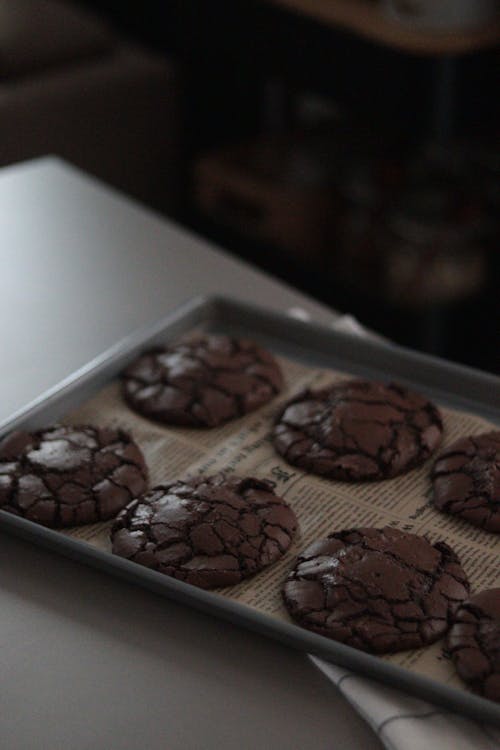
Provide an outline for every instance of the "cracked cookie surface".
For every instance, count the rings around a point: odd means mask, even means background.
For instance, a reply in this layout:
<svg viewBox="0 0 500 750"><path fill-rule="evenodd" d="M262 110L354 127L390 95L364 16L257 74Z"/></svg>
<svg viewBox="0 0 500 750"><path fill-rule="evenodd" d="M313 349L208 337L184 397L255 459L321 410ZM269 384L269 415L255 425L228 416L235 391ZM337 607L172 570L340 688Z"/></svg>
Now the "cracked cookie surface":
<svg viewBox="0 0 500 750"><path fill-rule="evenodd" d="M103 521L113 517L135 497L144 492L147 486L147 470L142 453L127 433L122 430L85 426L58 426L31 433L19 431L10 434L0 441L0 504L4 509L46 526L57 528Z"/></svg>
<svg viewBox="0 0 500 750"><path fill-rule="evenodd" d="M454 552L443 542L432 544L425 538L390 527L346 530L331 534L328 538L315 542L300 554L283 587L284 603L292 617L304 628L365 651L380 654L421 647L437 640L447 631L453 614L457 607L468 595L468 581Z"/></svg>
<svg viewBox="0 0 500 750"><path fill-rule="evenodd" d="M500 533L500 431L494 431L474 436L465 437L455 442L437 458L432 471L434 505L440 510L460 517L479 527L492 532Z"/></svg>
<svg viewBox="0 0 500 750"><path fill-rule="evenodd" d="M473 596L459 607L455 615L453 624L447 637L446 650L450 654L459 675L473 691L491 700L500 702L500 587L483 591Z"/></svg>
<svg viewBox="0 0 500 750"><path fill-rule="evenodd" d="M217 475L170 483L154 488L122 511L114 523L111 533L113 553L117 554L178 579L205 589L235 584L275 562L287 551L297 528L296 516L284 500L274 494L272 482L251 478L225 477Z"/></svg>
<svg viewBox="0 0 500 750"><path fill-rule="evenodd" d="M289 401L280 411L273 430L273 442L276 450L289 463L309 472L342 481L362 481L387 479L403 473L423 463L432 453L440 442L443 428L440 413L434 405L422 396L394 383L388 385L362 380L349 380L316 390L304 390Z"/></svg>
<svg viewBox="0 0 500 750"><path fill-rule="evenodd" d="M258 408L272 399L283 388L283 377L280 367L271 354L254 342L244 339L236 339L220 335L206 335L162 349L146 352L127 368L123 376L123 392L125 400L135 410L150 419L167 424L197 427L213 427L244 415Z"/></svg>

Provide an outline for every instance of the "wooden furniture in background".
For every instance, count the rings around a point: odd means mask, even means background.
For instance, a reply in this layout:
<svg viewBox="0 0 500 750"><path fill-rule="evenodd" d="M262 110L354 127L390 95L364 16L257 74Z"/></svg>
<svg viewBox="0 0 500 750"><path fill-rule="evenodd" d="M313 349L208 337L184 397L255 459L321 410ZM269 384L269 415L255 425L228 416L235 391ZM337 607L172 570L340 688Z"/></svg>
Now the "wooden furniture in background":
<svg viewBox="0 0 500 750"><path fill-rule="evenodd" d="M370 0L266 0L272 4L307 16L325 24L349 30L362 37L409 53L434 57L465 54L492 47L500 42L500 20L477 29L454 31L448 33L417 30L386 18L378 5Z"/></svg>

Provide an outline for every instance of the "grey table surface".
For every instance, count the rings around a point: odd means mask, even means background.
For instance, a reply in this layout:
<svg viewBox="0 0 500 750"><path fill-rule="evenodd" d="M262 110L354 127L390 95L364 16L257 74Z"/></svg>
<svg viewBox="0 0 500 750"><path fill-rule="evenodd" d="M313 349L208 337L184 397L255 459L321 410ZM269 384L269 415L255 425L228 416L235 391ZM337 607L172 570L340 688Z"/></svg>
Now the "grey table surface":
<svg viewBox="0 0 500 750"><path fill-rule="evenodd" d="M380 750L381 745L362 720L303 655L261 637L173 603L3 534L0 551L0 662L3 683L0 693L0 746L5 750L136 750L299 748ZM132 330L165 314L194 295L223 291L279 310L300 306L316 320L331 322L336 313L245 264L54 158L45 158L0 170L0 311L1 315L0 422Z"/></svg>

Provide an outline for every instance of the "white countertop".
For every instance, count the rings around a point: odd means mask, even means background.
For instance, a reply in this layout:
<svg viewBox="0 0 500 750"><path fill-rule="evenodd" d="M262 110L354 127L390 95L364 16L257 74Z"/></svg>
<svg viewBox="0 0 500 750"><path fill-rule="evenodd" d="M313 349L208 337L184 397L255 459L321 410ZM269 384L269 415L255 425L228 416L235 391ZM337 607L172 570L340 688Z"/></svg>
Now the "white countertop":
<svg viewBox="0 0 500 750"><path fill-rule="evenodd" d="M0 547L0 661L2 678L0 736L1 750L206 750L283 749L380 750L378 740L327 680L302 655L266 639L168 601L3 534ZM2 319L0 385L0 421L134 329L165 314L182 302L200 293L223 292L277 309L304 308L315 320L331 321L336 313L233 258L56 159L46 158L0 170L0 307Z"/></svg>
<svg viewBox="0 0 500 750"><path fill-rule="evenodd" d="M280 310L300 305L317 320L327 321L336 317L334 312L222 251L55 158L45 158L0 170L0 310L3 315L0 420L12 412L135 329L166 314L179 304L197 295L209 293L224 293Z"/></svg>

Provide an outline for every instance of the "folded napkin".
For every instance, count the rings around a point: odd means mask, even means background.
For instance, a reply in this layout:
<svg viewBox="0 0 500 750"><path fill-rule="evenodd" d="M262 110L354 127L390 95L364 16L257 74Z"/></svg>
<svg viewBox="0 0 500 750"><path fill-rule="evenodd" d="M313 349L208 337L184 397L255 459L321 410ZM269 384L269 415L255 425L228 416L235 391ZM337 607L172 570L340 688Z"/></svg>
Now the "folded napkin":
<svg viewBox="0 0 500 750"><path fill-rule="evenodd" d="M490 725L483 725L459 716L366 678L360 676L310 655L311 660L338 688L355 709L371 727L388 750L500 750L500 730Z"/></svg>
<svg viewBox="0 0 500 750"><path fill-rule="evenodd" d="M334 683L344 696L371 727L388 750L500 750L500 730L490 725L480 724L368 679L313 656L309 656L312 662ZM366 330L356 319L349 315L342 315L332 321L332 328L356 335L389 342L376 334ZM288 314L303 320L310 320L309 314L300 308L292 308Z"/></svg>

